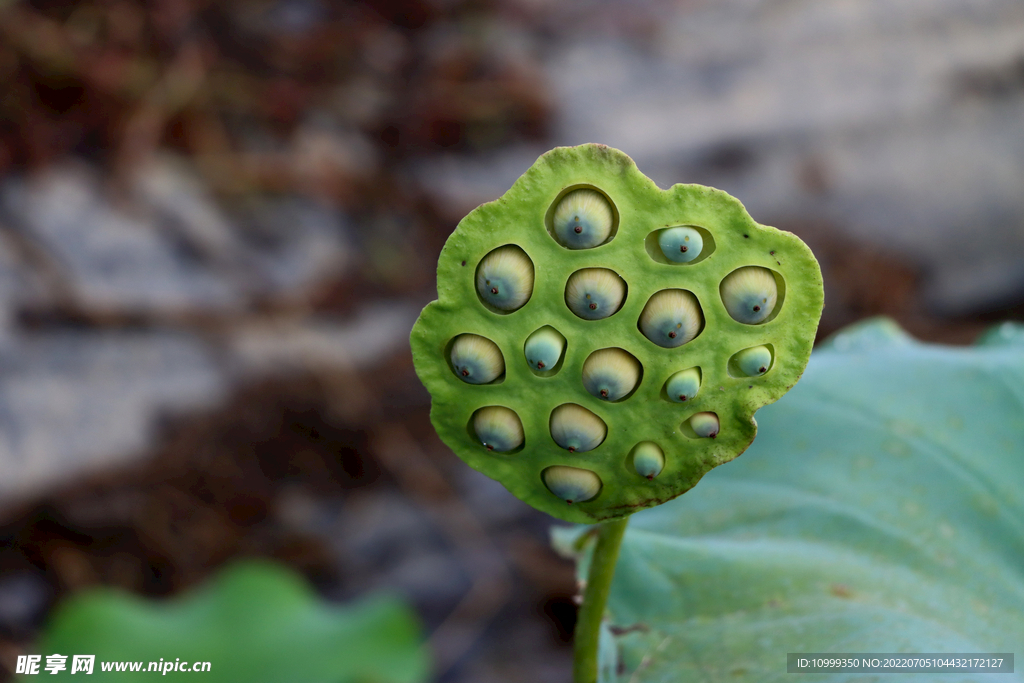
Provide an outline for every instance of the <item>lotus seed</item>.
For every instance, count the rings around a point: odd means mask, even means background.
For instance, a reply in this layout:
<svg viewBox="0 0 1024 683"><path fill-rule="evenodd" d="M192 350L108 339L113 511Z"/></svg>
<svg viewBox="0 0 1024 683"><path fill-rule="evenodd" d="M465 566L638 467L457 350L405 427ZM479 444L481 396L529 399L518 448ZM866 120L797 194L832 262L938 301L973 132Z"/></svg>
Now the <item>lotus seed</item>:
<svg viewBox="0 0 1024 683"><path fill-rule="evenodd" d="M649 480L653 480L662 471L665 461L664 452L655 442L645 441L637 445L634 451L633 459L634 467L637 473Z"/></svg>
<svg viewBox="0 0 1024 683"><path fill-rule="evenodd" d="M554 495L570 504L577 502L583 502L593 499L600 492L602 484L598 475L591 471L573 467L563 466L552 466L543 471L542 478L549 491Z"/></svg>
<svg viewBox="0 0 1024 683"><path fill-rule="evenodd" d="M703 250L703 238L697 230L689 227L675 227L660 231L658 238L659 247L668 260L677 263L687 263L697 258Z"/></svg>
<svg viewBox="0 0 1024 683"><path fill-rule="evenodd" d="M636 386L640 377L641 367L639 361L626 351L616 348L609 348L596 351L590 355L584 364L582 371L583 385L589 393L602 400L615 401L629 394Z"/></svg>
<svg viewBox="0 0 1024 683"><path fill-rule="evenodd" d="M552 412L550 420L550 429L552 437L559 446L571 452L583 452L592 450L602 443L607 433L607 428L603 420L587 409L575 404L563 404Z"/></svg>
<svg viewBox="0 0 1024 683"><path fill-rule="evenodd" d="M723 302L731 317L739 322L752 325L763 322L774 310L777 299L777 284L771 271L765 268L754 266L746 266L731 273L721 282L720 291Z"/></svg>
<svg viewBox="0 0 1024 683"><path fill-rule="evenodd" d="M532 293L534 284L534 267L532 262L522 249L513 245L506 245L490 252L480 263L477 269L476 280L477 290L482 300L500 311L509 312L519 309L528 301Z"/></svg>
<svg viewBox="0 0 1024 683"><path fill-rule="evenodd" d="M703 325L703 318L698 301L692 293L684 290L673 289L660 291L652 296L643 309L639 321L640 330L650 341L664 348L675 348L688 342L697 336Z"/></svg>
<svg viewBox="0 0 1024 683"><path fill-rule="evenodd" d="M546 372L554 368L561 358L566 342L565 338L551 327L543 327L530 335L525 344L525 355L528 363L535 371Z"/></svg>
<svg viewBox="0 0 1024 683"><path fill-rule="evenodd" d="M589 189L579 189L568 193L559 202L553 216L553 229L555 237L561 245L570 249L586 249L598 246L606 241L611 231L613 220L612 209L607 199L599 192Z"/></svg>
<svg viewBox="0 0 1024 683"><path fill-rule="evenodd" d="M565 298L567 306L579 317L588 320L596 320L609 317L619 310L625 297L626 283L612 270L601 268L585 268L574 273L567 282Z"/></svg>
<svg viewBox="0 0 1024 683"><path fill-rule="evenodd" d="M504 371L504 363L502 354L496 344L488 339L474 334L462 334L457 337L451 349L451 363L457 376L465 382L472 384L484 384L492 381L501 375Z"/></svg>
<svg viewBox="0 0 1024 683"><path fill-rule="evenodd" d="M670 400L676 402L685 402L694 398L700 389L701 377L700 371L696 368L690 368L673 374L666 383L666 392Z"/></svg>
<svg viewBox="0 0 1024 683"><path fill-rule="evenodd" d="M763 345L745 349L736 354L735 358L736 364L743 373L745 375L750 377L762 375L771 367L772 361L771 353L768 347Z"/></svg>
<svg viewBox="0 0 1024 683"><path fill-rule="evenodd" d="M474 431L485 448L490 451L507 452L516 449L523 443L524 435L521 420L515 412L508 408L500 406L490 406L479 409L474 415L473 422Z"/></svg>
<svg viewBox="0 0 1024 683"><path fill-rule="evenodd" d="M705 438L716 438L719 432L720 426L718 416L712 412L701 412L693 415L689 420L691 428L698 437Z"/></svg>

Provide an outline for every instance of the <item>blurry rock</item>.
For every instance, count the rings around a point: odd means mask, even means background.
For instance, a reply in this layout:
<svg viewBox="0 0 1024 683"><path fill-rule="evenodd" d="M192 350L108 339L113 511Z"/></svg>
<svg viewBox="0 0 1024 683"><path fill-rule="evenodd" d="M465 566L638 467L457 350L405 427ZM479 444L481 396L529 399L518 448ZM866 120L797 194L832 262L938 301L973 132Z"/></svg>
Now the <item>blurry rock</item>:
<svg viewBox="0 0 1024 683"><path fill-rule="evenodd" d="M217 367L213 354L205 344L187 335L163 332L107 332L67 331L19 336L0 358L0 467L5 475L0 480L0 499L5 505L103 467L112 467L145 452L156 433L159 418L168 413L214 407L227 390L225 374Z"/></svg>

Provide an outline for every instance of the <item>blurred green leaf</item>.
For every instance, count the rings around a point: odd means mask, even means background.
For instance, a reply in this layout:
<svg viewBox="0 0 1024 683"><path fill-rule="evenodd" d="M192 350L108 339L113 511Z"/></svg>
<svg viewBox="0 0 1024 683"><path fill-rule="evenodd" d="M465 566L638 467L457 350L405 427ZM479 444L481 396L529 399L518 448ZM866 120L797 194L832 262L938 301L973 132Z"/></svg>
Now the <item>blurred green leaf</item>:
<svg viewBox="0 0 1024 683"><path fill-rule="evenodd" d="M759 435L747 454L707 474L697 487L674 501L634 516L623 544L609 606L624 667L620 681L643 683L690 681L786 681L787 652L1018 652L1024 642L1024 337L1015 326L986 336L982 346L959 348L920 344L887 320L875 320L841 332L814 353L803 379L786 397L758 412ZM1024 680L1024 673L1000 675L942 674L942 681ZM570 553L583 530L576 528L556 532L555 545ZM803 674L800 681L877 680L871 676ZM900 681L936 679L932 674L903 674Z"/></svg>
<svg viewBox="0 0 1024 683"><path fill-rule="evenodd" d="M178 600L152 601L108 589L93 590L74 596L59 608L39 646L43 667L49 654L95 654L96 660L92 680L129 682L154 679L155 673L145 671L149 661L210 661L210 672L169 672L161 681L186 678L214 683L416 683L427 679L430 664L421 640L419 623L413 611L399 598L378 594L342 608L321 602L301 578L283 567L264 562L247 562L227 568L208 585ZM101 661L144 662L142 673L101 671ZM41 669L47 680L79 680L79 673L72 675L70 655L66 670L54 677Z"/></svg>

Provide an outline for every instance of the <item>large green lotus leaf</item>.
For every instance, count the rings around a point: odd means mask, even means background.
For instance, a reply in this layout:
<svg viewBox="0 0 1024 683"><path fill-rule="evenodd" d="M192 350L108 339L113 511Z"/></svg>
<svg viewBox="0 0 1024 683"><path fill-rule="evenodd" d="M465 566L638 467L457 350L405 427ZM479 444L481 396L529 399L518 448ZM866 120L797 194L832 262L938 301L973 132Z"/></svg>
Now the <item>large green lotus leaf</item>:
<svg viewBox="0 0 1024 683"><path fill-rule="evenodd" d="M758 412L759 438L744 456L709 473L695 489L671 503L634 515L624 541L608 606L621 656L621 680L642 683L689 681L790 681L785 658L788 652L1024 652L1024 335L1020 326L1004 325L985 336L978 347L958 348L917 343L889 321L876 319L842 332L813 353L802 381L784 399ZM1024 680L1024 673L998 675L942 674L942 682ZM567 550L585 546L586 529L575 528L556 533L556 544ZM800 681L882 680L881 676L846 674L803 674ZM934 674L903 674L899 680L937 680Z"/></svg>
<svg viewBox="0 0 1024 683"><path fill-rule="evenodd" d="M200 678L211 683L417 683L428 678L429 661L421 640L419 622L410 608L397 598L380 594L341 608L321 602L301 578L283 567L261 562L249 562L231 567L205 587L180 599L155 602L107 589L92 590L74 597L58 609L38 649L45 667L47 654L96 654L94 673L86 680L123 682ZM168 660L211 662L210 672L168 672L166 676L145 671L149 661ZM101 662L144 662L142 673L102 672ZM46 680L79 680L81 673L71 674L71 656L65 671L53 676L43 670Z"/></svg>

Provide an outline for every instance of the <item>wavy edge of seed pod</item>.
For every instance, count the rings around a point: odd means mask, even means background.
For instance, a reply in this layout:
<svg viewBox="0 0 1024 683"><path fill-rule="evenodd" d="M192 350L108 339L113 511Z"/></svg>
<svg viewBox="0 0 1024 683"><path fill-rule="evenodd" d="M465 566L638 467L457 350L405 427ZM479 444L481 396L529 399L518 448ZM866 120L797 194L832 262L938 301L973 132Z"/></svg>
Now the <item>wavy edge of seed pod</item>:
<svg viewBox="0 0 1024 683"><path fill-rule="evenodd" d="M567 280L565 290L565 303L573 314L582 319L590 321L607 319L620 310L626 298L628 287L624 279L616 272L607 268L593 267L576 270ZM601 296L606 304L600 305L596 299ZM611 309L605 314L606 309Z"/></svg>
<svg viewBox="0 0 1024 683"><path fill-rule="evenodd" d="M490 383L502 377L505 371L504 359L499 347L488 338L472 333L462 333L453 338L448 357L453 374L464 383L474 385L481 385ZM475 356L483 366L480 381L472 381L471 377L473 373L466 368L466 356Z"/></svg>
<svg viewBox="0 0 1024 683"><path fill-rule="evenodd" d="M683 403L694 399L699 393L702 383L703 376L700 368L695 366L677 372L669 377L664 386L665 396L671 401L675 403ZM687 384L684 389L677 389L672 385L685 381ZM689 388L694 381L696 388L691 391Z"/></svg>
<svg viewBox="0 0 1024 683"><path fill-rule="evenodd" d="M720 422L717 414L713 412L705 412L697 412L689 418L686 423L697 438L716 438L720 432Z"/></svg>
<svg viewBox="0 0 1024 683"><path fill-rule="evenodd" d="M730 374L739 377L759 377L767 373L775 363L772 351L769 345L760 345L741 350L731 358L729 364Z"/></svg>
<svg viewBox="0 0 1024 683"><path fill-rule="evenodd" d="M532 296L535 282L535 269L532 259L519 245L507 244L492 250L481 259L476 270L476 287L478 296L488 309L501 314L509 314L525 306ZM507 301L497 301L491 296L500 296L502 287L513 292Z"/></svg>
<svg viewBox="0 0 1024 683"><path fill-rule="evenodd" d="M530 368L535 374L543 376L551 375L559 368L562 361L567 343L566 338L556 329L549 324L536 330L528 336L524 346L524 355Z"/></svg>
<svg viewBox="0 0 1024 683"><path fill-rule="evenodd" d="M738 323L749 325L757 325L768 321L779 307L779 288L775 271L761 266L744 266L729 273L721 282L719 288L721 299L731 318Z"/></svg>
<svg viewBox="0 0 1024 683"><path fill-rule="evenodd" d="M570 189L560 196L552 205L549 222L549 231L554 240L562 247L571 250L582 250L595 248L608 242L614 237L617 225L617 211L611 199L602 191L592 186L581 186ZM577 217L582 214L590 214L590 221L574 221L570 216ZM588 231L584 224L593 229Z"/></svg>
<svg viewBox="0 0 1024 683"><path fill-rule="evenodd" d="M633 466L637 474L651 481L660 474L664 468L665 462L665 457L663 449L656 443L651 441L644 441L639 443L634 447L632 455Z"/></svg>
<svg viewBox="0 0 1024 683"><path fill-rule="evenodd" d="M563 500L568 504L587 502L597 497L603 486L600 476L596 473L590 470L570 466L554 465L544 469L541 475L542 482L551 494Z"/></svg>
<svg viewBox="0 0 1024 683"><path fill-rule="evenodd" d="M591 411L575 403L566 403L555 408L552 412L549 419L549 431L554 442L560 447L572 453L579 453L591 451L601 445L607 436L607 425L601 418Z"/></svg>
<svg viewBox="0 0 1024 683"><path fill-rule="evenodd" d="M646 303L638 321L638 327L643 335L654 344L663 348L677 348L695 339L704 329L704 316L698 299L692 292L682 289L664 289L653 294Z"/></svg>
<svg viewBox="0 0 1024 683"><path fill-rule="evenodd" d="M487 450L502 453L509 453L517 450L524 445L524 432L521 420L516 412L504 406L485 406L475 411L472 417L472 428L475 436Z"/></svg>
<svg viewBox="0 0 1024 683"><path fill-rule="evenodd" d="M631 395L639 385L642 374L642 365L636 357L617 346L597 350L590 354L582 366L582 382L585 389L596 398L610 402L618 401Z"/></svg>
<svg viewBox="0 0 1024 683"><path fill-rule="evenodd" d="M674 226L658 231L658 247L667 260L675 264L688 264L700 257L703 252L703 237L699 231L690 226Z"/></svg>

